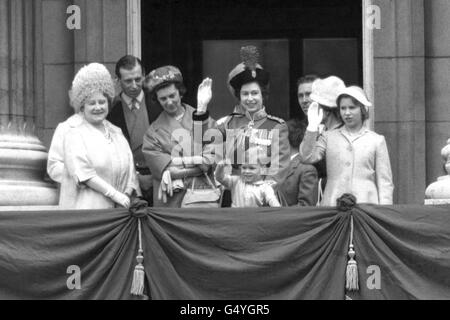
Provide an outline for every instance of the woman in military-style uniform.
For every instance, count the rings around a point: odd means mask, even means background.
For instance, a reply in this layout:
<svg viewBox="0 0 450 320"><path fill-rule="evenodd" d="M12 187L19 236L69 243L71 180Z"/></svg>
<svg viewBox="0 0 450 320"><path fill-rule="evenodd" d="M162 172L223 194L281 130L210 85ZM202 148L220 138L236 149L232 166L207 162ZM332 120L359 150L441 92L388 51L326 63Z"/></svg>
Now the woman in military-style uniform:
<svg viewBox="0 0 450 320"><path fill-rule="evenodd" d="M266 180L273 180L274 184L283 182L287 173L290 152L288 138L288 129L284 120L267 114L264 104L268 96L269 74L257 63L258 55L256 47L250 46L241 48L241 58L243 62L239 64L229 73L228 84L230 91L237 99L239 103L231 114L217 121L218 128L223 134L225 145L225 156L232 160L233 168L233 174L239 174L239 164L243 163L244 151L253 146L258 146L266 150L270 160L265 171Z"/></svg>

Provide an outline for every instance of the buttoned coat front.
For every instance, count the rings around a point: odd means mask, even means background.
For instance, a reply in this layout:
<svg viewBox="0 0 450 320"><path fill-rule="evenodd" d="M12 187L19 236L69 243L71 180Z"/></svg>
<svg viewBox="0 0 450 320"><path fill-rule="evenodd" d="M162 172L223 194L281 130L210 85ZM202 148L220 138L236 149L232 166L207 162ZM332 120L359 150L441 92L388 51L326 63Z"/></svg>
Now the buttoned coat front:
<svg viewBox="0 0 450 320"><path fill-rule="evenodd" d="M317 138L318 133L307 131L304 139L300 146L300 156L302 162L311 164L319 161L325 157L328 178L321 205L326 206L336 206L336 200L345 193L352 193L356 198L358 203L384 204L388 205L393 203L393 190L392 173L385 137L365 128L356 136L350 136L344 127L337 129L325 132Z"/></svg>

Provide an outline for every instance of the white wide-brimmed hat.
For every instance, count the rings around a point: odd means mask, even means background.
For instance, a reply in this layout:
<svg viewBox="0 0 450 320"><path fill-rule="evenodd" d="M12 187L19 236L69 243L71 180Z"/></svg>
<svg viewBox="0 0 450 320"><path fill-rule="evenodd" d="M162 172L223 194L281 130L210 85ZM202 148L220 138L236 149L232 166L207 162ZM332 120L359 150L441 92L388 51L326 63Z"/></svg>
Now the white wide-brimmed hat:
<svg viewBox="0 0 450 320"><path fill-rule="evenodd" d="M345 87L345 82L338 77L334 76L327 77L329 78L315 80L312 84L312 89L310 97L313 101L330 108L336 108L337 106L336 101L339 94Z"/></svg>
<svg viewBox="0 0 450 320"><path fill-rule="evenodd" d="M355 99L362 104L367 107L372 107L372 104L368 99L363 89L357 86L350 86L346 88L345 88L339 92L339 94L336 100L337 101L342 95L346 95L351 97Z"/></svg>

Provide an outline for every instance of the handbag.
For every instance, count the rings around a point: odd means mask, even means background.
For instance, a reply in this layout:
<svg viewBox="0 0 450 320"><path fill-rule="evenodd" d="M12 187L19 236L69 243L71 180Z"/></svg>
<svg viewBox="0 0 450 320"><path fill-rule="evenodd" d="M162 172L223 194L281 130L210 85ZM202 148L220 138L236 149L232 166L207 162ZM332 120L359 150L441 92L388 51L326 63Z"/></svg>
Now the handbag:
<svg viewBox="0 0 450 320"><path fill-rule="evenodd" d="M214 185L209 176L205 172L204 175L208 183L211 188L201 189L195 189L195 182L197 177L194 177L191 188L187 189L181 204L181 208L217 208L221 207L222 195L222 190Z"/></svg>

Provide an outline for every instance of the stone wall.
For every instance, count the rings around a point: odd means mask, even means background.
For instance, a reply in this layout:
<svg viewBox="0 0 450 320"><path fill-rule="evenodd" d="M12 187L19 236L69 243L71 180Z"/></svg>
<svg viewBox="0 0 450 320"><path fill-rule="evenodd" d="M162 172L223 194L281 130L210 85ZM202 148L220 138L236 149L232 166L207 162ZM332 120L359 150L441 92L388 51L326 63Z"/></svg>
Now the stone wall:
<svg viewBox="0 0 450 320"><path fill-rule="evenodd" d="M36 41L38 51L37 58L37 70L36 74L38 78L37 97L37 103L40 107L36 119L37 133L45 145L49 147L54 130L59 122L63 121L73 113L69 104L68 93L72 79L81 66L94 61L104 63L113 75L115 63L119 58L127 53L127 1L123 0L36 0L35 21L38 37ZM79 5L81 16L81 29L69 30L66 23L71 14L67 14L67 8L71 5Z"/></svg>
<svg viewBox="0 0 450 320"><path fill-rule="evenodd" d="M425 88L426 98L426 128L427 144L426 155L427 169L426 171L427 177L426 181L427 185L435 181L437 177L445 175L443 168L444 162L441 156L441 149L447 144L446 142L450 137L450 33L448 32L450 25L450 1L446 0L434 0L430 1L424 1L425 15L425 70L426 84Z"/></svg>
<svg viewBox="0 0 450 320"><path fill-rule="evenodd" d="M376 0L372 2L381 8L381 29L374 32L375 116L375 130L386 136L390 152L396 188L395 197L397 203L423 203L425 187L435 181L437 177L444 175L443 164L440 153L450 135L450 35L448 31L450 24L450 2L446 0Z"/></svg>
<svg viewBox="0 0 450 320"><path fill-rule="evenodd" d="M425 69L424 12L424 0L377 0L372 3L381 7L381 29L374 31L374 77L375 99L375 131L386 136L390 154L395 186L395 203L423 203L427 172L426 151L429 141L426 136Z"/></svg>
<svg viewBox="0 0 450 320"><path fill-rule="evenodd" d="M375 130L386 137L390 153L395 185L395 203L423 203L425 187L443 173L440 151L450 136L450 83L447 76L450 70L450 35L447 31L450 23L450 2L446 0L373 0L381 9L381 29L373 32L374 50ZM71 114L67 93L74 74L83 64L94 61L105 63L112 73L116 59L127 53L127 0L36 0L35 5L36 80L34 102L38 107L35 112L35 121L40 139L48 148L55 126ZM67 15L66 10L71 3L80 6L82 19L81 30L68 30L66 26Z"/></svg>

